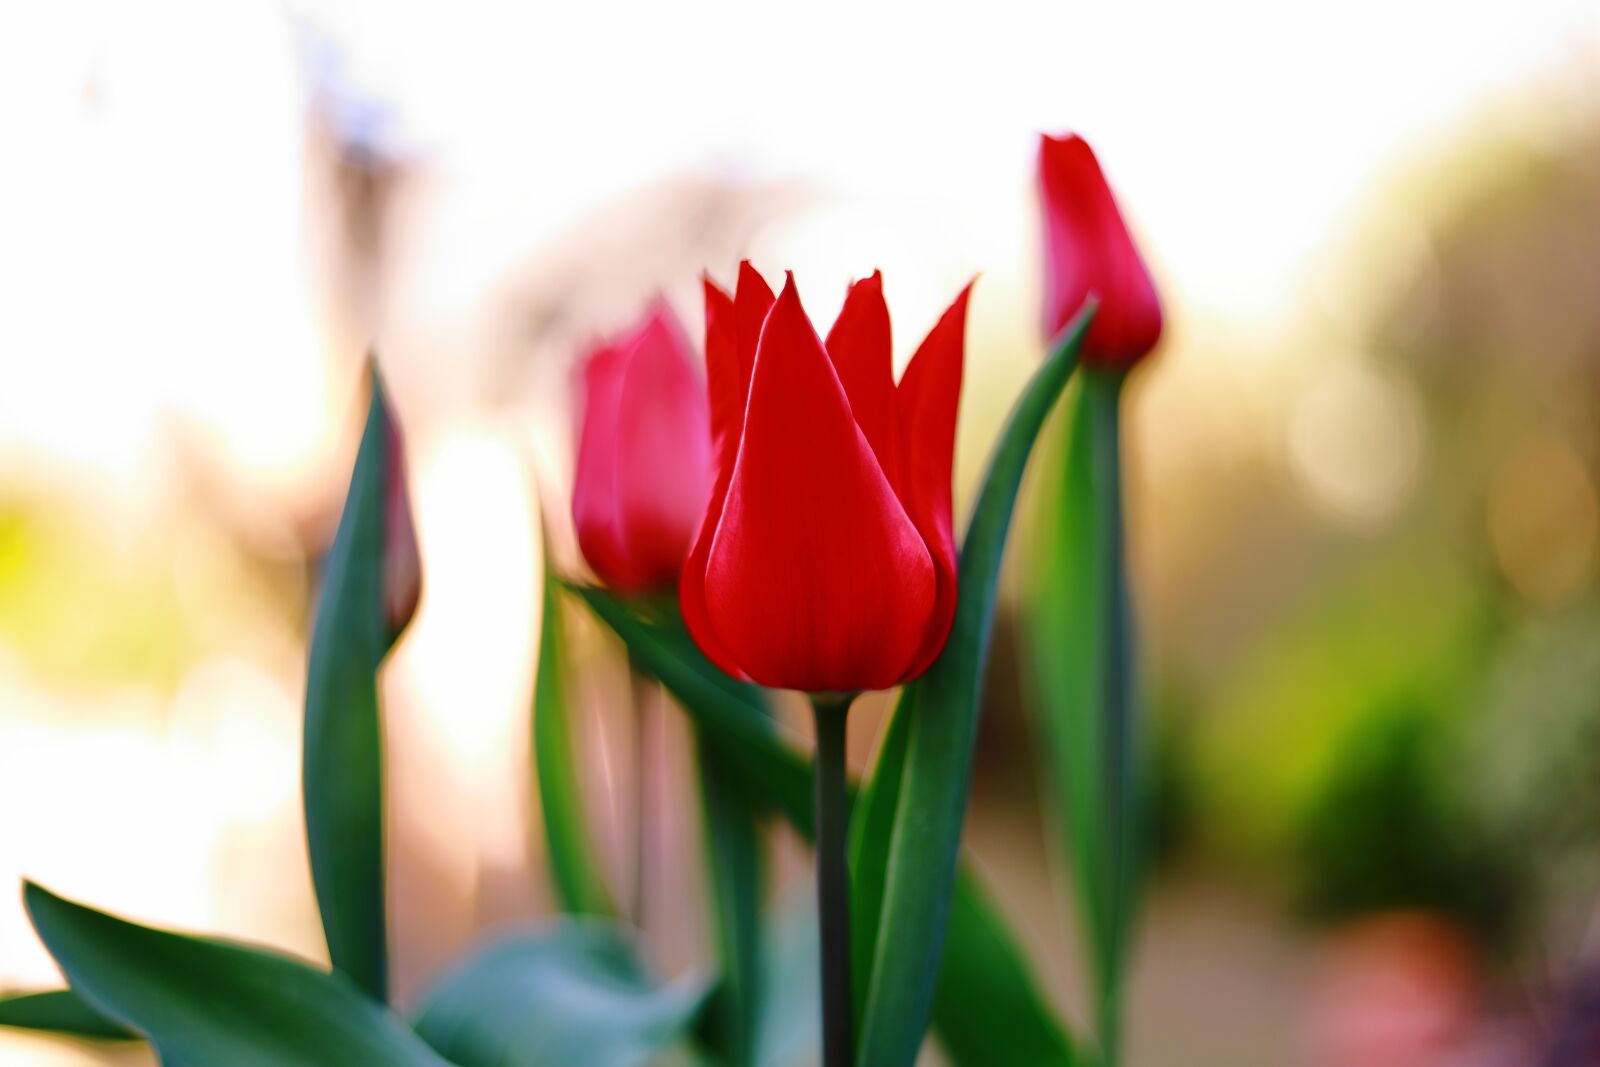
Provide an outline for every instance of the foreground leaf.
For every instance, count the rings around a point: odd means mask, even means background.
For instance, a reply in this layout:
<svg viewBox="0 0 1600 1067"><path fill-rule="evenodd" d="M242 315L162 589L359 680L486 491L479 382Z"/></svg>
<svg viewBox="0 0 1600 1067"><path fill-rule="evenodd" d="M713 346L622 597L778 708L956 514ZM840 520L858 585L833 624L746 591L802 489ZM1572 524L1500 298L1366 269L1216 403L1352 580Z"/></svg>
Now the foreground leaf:
<svg viewBox="0 0 1600 1067"><path fill-rule="evenodd" d="M135 1040L139 1035L99 1012L72 990L68 989L13 996L0 1000L0 1026L50 1032L67 1036L108 1040Z"/></svg>
<svg viewBox="0 0 1600 1067"><path fill-rule="evenodd" d="M631 942L613 923L566 919L543 929L488 946L445 977L425 998L416 1018L416 1032L439 1052L461 1067L641 1067L683 1039L705 1001L708 989L706 982L689 978L658 987L643 972Z"/></svg>
<svg viewBox="0 0 1600 1067"><path fill-rule="evenodd" d="M593 839L586 825L571 733L566 675L566 636L561 601L545 537L542 616L534 694L532 731L536 780L550 868L562 909L570 913L614 917L616 910L590 843Z"/></svg>
<svg viewBox="0 0 1600 1067"><path fill-rule="evenodd" d="M1058 1067L1074 1062L1072 1044L1054 1013L1035 989L1026 958L975 878L963 869L956 879L950 918L951 930L934 1008L934 1024L954 1062L963 1067L991 1067L1002 1050L1013 1050L1019 1067ZM731 680L705 658L680 627L668 619L644 617L604 590L576 586L574 590L627 645L631 654L662 679L704 733L733 755L741 786L768 800L809 841L812 825L810 763L773 733L756 688ZM883 818L866 813L887 810L888 816L875 834L887 834L893 825L893 804L880 809L880 797L893 797L893 791L881 789L892 777L880 770L860 793L852 832L866 871L870 853L857 836ZM880 753L880 762L898 746L892 724ZM985 1037L973 1023L990 1017L1001 1023ZM874 847L879 860L887 860L887 841ZM982 983L963 980L965 974L986 976ZM807 1024L816 1027L815 1011ZM764 1000L779 995L769 989Z"/></svg>
<svg viewBox="0 0 1600 1067"><path fill-rule="evenodd" d="M344 1067L372 1064L387 1067L449 1067L391 1014L361 994L344 975L326 973L291 958L237 944L170 933L130 923L63 899L29 883L23 897L36 930L79 994L96 1011L149 1037L165 1064L192 1067Z"/></svg>
<svg viewBox="0 0 1600 1067"><path fill-rule="evenodd" d="M316 896L332 963L377 1000L387 999L387 916L384 879L382 752L376 674L393 641L384 586L386 504L394 434L381 385L374 372L368 413L339 527L326 558L308 661L304 727L303 788L307 841Z"/></svg>
<svg viewBox="0 0 1600 1067"><path fill-rule="evenodd" d="M1087 307L1069 327L1054 354L1041 366L1013 408L998 441L969 522L958 571L959 598L953 628L944 652L898 707L913 710L893 830L870 988L861 1033L859 1062L877 1067L911 1067L930 1019L951 906L1001 560L1024 469L1038 435L1076 365L1079 347L1094 310Z"/></svg>

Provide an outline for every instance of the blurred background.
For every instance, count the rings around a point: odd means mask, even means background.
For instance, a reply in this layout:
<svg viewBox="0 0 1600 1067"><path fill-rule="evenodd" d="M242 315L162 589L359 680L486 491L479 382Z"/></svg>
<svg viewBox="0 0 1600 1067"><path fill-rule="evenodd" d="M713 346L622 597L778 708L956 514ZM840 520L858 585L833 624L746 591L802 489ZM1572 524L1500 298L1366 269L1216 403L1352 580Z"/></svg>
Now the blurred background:
<svg viewBox="0 0 1600 1067"><path fill-rule="evenodd" d="M1600 10L1589 0L1288 5L1256 0L1204 3L564 4L68 0L0 9L0 888L24 877L138 919L252 938L323 959L300 831L297 730L315 559L330 540L360 425L363 354L374 344L405 429L426 579L421 611L385 673L395 965L403 1001L486 928L550 911L528 778L527 717L536 634L538 496L565 534L574 358L664 292L698 337L700 270L729 285L739 258L796 274L813 317L829 322L849 278L884 269L901 362L961 284L978 272L959 445L958 509L1009 404L1040 354L1032 167L1036 131L1076 129L1095 143L1167 298L1170 330L1131 396L1133 561L1155 714L1161 859L1141 943L1131 1027L1134 1063L1245 1067L1531 1063L1600 943ZM968 840L1054 996L1084 1018L1063 876L1041 818L1018 674L1013 597L1000 621ZM666 971L704 958L695 865L671 858L698 846L682 721L663 718L649 937ZM591 626L577 634L593 814L618 878L625 872L629 727L618 651ZM10 887L0 890L0 991L58 982ZM30 1067L148 1063L132 1054L0 1033L0 1063ZM852 759L867 762L875 713L852 716ZM788 883L805 881L799 847L780 839Z"/></svg>

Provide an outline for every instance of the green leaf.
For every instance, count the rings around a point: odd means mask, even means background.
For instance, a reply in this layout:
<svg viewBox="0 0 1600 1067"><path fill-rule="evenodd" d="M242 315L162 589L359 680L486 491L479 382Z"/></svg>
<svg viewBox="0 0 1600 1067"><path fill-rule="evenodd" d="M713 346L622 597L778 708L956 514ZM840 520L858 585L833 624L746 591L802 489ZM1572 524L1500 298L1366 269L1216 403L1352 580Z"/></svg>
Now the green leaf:
<svg viewBox="0 0 1600 1067"><path fill-rule="evenodd" d="M374 371L368 413L342 517L326 559L309 654L304 726L303 789L310 868L332 963L378 1000L387 999L387 954L384 876L382 747L376 676L392 642L384 591L385 508L392 429L380 381Z"/></svg>
<svg viewBox="0 0 1600 1067"><path fill-rule="evenodd" d="M740 787L772 804L808 840L812 831L810 763L774 733L757 688L731 680L704 657L675 619L645 616L605 590L574 586L574 590L625 643L634 657L666 685L705 734L730 756ZM1013 1033L1020 1067L1072 1064L1072 1045L1050 1008L1034 990L1026 959L976 880L964 872L957 877L950 921L951 931L940 980L934 1022L959 1067L987 1067L995 1062L991 1054ZM862 826L875 824L876 797L893 794L881 788L890 779L879 771L861 792L852 831L858 841ZM968 1019L1005 1019L1006 1031L992 1035L990 1046L968 1040ZM892 724L880 751L880 764L895 747ZM990 976L992 987L960 980L967 973ZM780 995L769 986L762 999L765 1004ZM887 856L887 840L875 850L880 859ZM814 1010L807 1023L814 1029L818 1019ZM1002 994L1012 999L1004 1005L996 999Z"/></svg>
<svg viewBox="0 0 1600 1067"><path fill-rule="evenodd" d="M933 1002L933 1020L937 1036L951 1062L959 1067L982 1067L1000 1061L1011 1067L1068 1067L1077 1060L1073 1040L1052 1008L1039 992L1025 955L968 864L958 866L952 899L948 935ZM858 1013L864 1010L880 925L897 796L902 780L917 687L907 687L894 708L870 776L858 798L852 824L852 957Z"/></svg>
<svg viewBox="0 0 1600 1067"><path fill-rule="evenodd" d="M165 1064L189 1067L348 1067L371 1064L387 1067L450 1067L385 1009L367 998L344 975L326 973L289 957L223 941L179 935L130 923L56 896L33 884L25 885L24 900L36 930L76 990L97 1012L148 1036Z"/></svg>
<svg viewBox="0 0 1600 1067"><path fill-rule="evenodd" d="M730 783L755 802L776 807L802 834L810 836L812 819L809 761L780 739L760 688L730 678L704 656L688 634L680 618L670 611L645 614L603 588L568 586L596 616L622 640L639 668L662 682L701 728L707 741L726 757L722 764Z"/></svg>
<svg viewBox="0 0 1600 1067"><path fill-rule="evenodd" d="M491 945L448 974L425 998L415 1023L418 1034L435 1049L461 1067L641 1067L684 1038L707 997L708 983L690 977L659 987L644 974L632 943L614 923L566 918L537 931Z"/></svg>
<svg viewBox="0 0 1600 1067"><path fill-rule="evenodd" d="M807 884L783 903L764 931L763 990L756 1042L755 1067L808 1067L818 1061L821 1018L819 940L814 886Z"/></svg>
<svg viewBox="0 0 1600 1067"><path fill-rule="evenodd" d="M1055 352L1039 369L1012 410L996 446L968 526L958 571L959 600L947 647L900 707L911 708L907 752L890 846L881 917L858 1059L875 1067L909 1067L915 1060L931 1015L949 919L1001 561L1015 501L1029 455L1047 417L1071 375L1093 307L1086 307L1068 328Z"/></svg>
<svg viewBox="0 0 1600 1067"><path fill-rule="evenodd" d="M124 1040L137 1039L139 1035L99 1012L75 992L69 989L18 995L0 999L0 1026L51 1032L68 1036L108 1040Z"/></svg>
<svg viewBox="0 0 1600 1067"><path fill-rule="evenodd" d="M913 717L909 703L915 699L917 689L905 686L893 706L870 773L862 787L853 808L850 835L852 990L858 1043L870 987L888 873L889 851L909 741L909 725Z"/></svg>
<svg viewBox="0 0 1600 1067"><path fill-rule="evenodd" d="M1054 802L1065 855L1071 858L1079 914L1096 1001L1100 1035L1109 1063L1118 1055L1123 975L1138 871L1137 742L1131 695L1131 637L1122 549L1118 412L1123 375L1119 373L1087 372L1069 410L1062 443L1064 447L1039 514L1042 528L1026 628L1042 777Z"/></svg>
<svg viewBox="0 0 1600 1067"><path fill-rule="evenodd" d="M540 641L534 691L532 732L537 786L551 872L562 908L571 913L615 917L616 910L590 843L592 839L584 819L581 788L576 770L566 682L566 641L561 599L546 539Z"/></svg>
<svg viewBox="0 0 1600 1067"><path fill-rule="evenodd" d="M711 914L721 976L707 1014L707 1042L727 1067L751 1067L754 1062L755 1031L762 994L760 911L765 878L764 859L756 806L738 788L727 756L697 728L696 735Z"/></svg>
<svg viewBox="0 0 1600 1067"><path fill-rule="evenodd" d="M962 1067L981 1067L999 1062L1011 1067L1068 1067L1080 1061L1074 1042L1051 1005L1042 996L1022 950L969 866L957 868L949 916L948 935L933 1001L934 1031L951 1062Z"/></svg>

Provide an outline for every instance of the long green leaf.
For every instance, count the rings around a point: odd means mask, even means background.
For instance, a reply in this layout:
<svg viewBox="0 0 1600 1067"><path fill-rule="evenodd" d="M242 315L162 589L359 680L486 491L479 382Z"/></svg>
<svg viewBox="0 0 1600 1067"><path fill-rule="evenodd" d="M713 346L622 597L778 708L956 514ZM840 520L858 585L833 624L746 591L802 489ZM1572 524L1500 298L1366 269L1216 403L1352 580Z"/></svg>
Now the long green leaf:
<svg viewBox="0 0 1600 1067"><path fill-rule="evenodd" d="M379 1001L387 999L387 918L384 871L382 746L376 675L392 643L383 585L386 511L392 429L380 381L374 371L368 413L341 520L326 559L308 661L304 727L303 792L311 874L333 964Z"/></svg>
<svg viewBox="0 0 1600 1067"><path fill-rule="evenodd" d="M1021 1067L1060 1067L1074 1062L1072 1044L1048 1004L1036 993L1026 958L975 878L963 870L956 879L949 945L941 972L934 1023L959 1067L991 1067L998 1050L1017 1049ZM632 655L665 682L707 737L733 756L739 787L767 800L806 838L811 838L810 764L770 730L757 689L731 680L703 657L676 621L645 617L605 590L574 586L575 591L626 644ZM969 1038L975 1031L968 1021L987 1017L1005 1021L987 1043ZM857 801L858 811L871 811L875 783L869 783ZM987 976L983 985L963 980L965 974ZM894 747L885 742L884 755Z"/></svg>
<svg viewBox="0 0 1600 1067"><path fill-rule="evenodd" d="M29 883L23 897L36 930L77 991L95 1011L148 1037L165 1064L189 1067L312 1067L449 1067L387 1010L365 997L343 974L323 972L292 958L228 942L185 936L136 925L61 898Z"/></svg>
<svg viewBox="0 0 1600 1067"><path fill-rule="evenodd" d="M585 820L571 732L566 675L566 643L562 600L552 566L546 536L540 641L534 691L532 731L537 784L550 869L561 905L567 912L612 917L617 913L592 847Z"/></svg>
<svg viewBox="0 0 1600 1067"><path fill-rule="evenodd" d="M566 918L542 930L492 944L444 977L425 998L416 1018L416 1030L432 1047L461 1067L641 1067L684 1038L706 999L708 984L693 977L658 987L643 971L631 941L613 923Z"/></svg>
<svg viewBox="0 0 1600 1067"><path fill-rule="evenodd" d="M810 837L812 821L809 762L778 737L761 689L728 677L708 660L690 638L680 618L666 613L645 614L604 589L582 586L568 586L595 615L621 639L640 668L661 681L701 728L705 739L726 757L721 764L730 782L757 803L772 805L803 834Z"/></svg>
<svg viewBox="0 0 1600 1067"><path fill-rule="evenodd" d="M0 1026L50 1032L68 1036L106 1040L135 1040L139 1035L99 1012L74 991L67 989L11 996L0 1000Z"/></svg>
<svg viewBox="0 0 1600 1067"><path fill-rule="evenodd" d="M721 977L707 1015L707 1042L727 1067L750 1067L754 1063L755 1039L762 989L760 912L765 879L765 866L756 806L736 785L736 778L727 765L730 759L697 728L696 736L711 913Z"/></svg>
<svg viewBox="0 0 1600 1067"><path fill-rule="evenodd" d="M1108 1064L1116 1062L1119 1047L1122 989L1140 864L1137 802L1138 734L1132 695L1131 630L1123 553L1119 424L1121 372L1087 372L1069 412L1060 462L1039 515L1042 528L1027 629L1034 716L1043 741L1039 751L1042 775L1054 803L1064 854L1071 859L1080 919L1096 1001L1100 1036Z"/></svg>
<svg viewBox="0 0 1600 1067"><path fill-rule="evenodd" d="M1041 366L1013 408L994 451L964 539L958 573L959 603L948 644L930 670L911 685L916 691L902 706L914 709L889 856L883 905L858 1061L876 1067L911 1067L930 1019L949 918L1002 556L1024 470L1038 435L1076 365L1082 338L1094 309L1082 310L1053 355Z"/></svg>

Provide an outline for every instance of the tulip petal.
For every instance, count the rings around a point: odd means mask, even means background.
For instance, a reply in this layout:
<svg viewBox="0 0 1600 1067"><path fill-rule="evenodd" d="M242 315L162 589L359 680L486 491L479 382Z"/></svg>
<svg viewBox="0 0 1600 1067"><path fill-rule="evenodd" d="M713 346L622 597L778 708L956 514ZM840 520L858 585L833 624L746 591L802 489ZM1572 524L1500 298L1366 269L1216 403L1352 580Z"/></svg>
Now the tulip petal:
<svg viewBox="0 0 1600 1067"><path fill-rule="evenodd" d="M775 298L770 288L760 275L747 260L741 261L735 294L736 332L736 348L740 373L740 396L747 398L760 335ZM741 426L743 419L743 405L739 413Z"/></svg>
<svg viewBox="0 0 1600 1067"><path fill-rule="evenodd" d="M710 491L712 469L707 396L693 366L689 342L667 305L658 302L640 328L615 347L601 352L584 370L588 399L574 490L574 517L585 558L606 583L623 592L639 592L673 582L678 573Z"/></svg>
<svg viewBox="0 0 1600 1067"><path fill-rule="evenodd" d="M815 691L846 691L889 687L903 676L923 641L935 595L935 569L921 535L906 514L851 413L848 400L824 348L802 309L791 277L769 315L760 338L741 445L705 572L705 607L717 637L752 678L766 685Z"/></svg>
<svg viewBox="0 0 1600 1067"><path fill-rule="evenodd" d="M936 569L937 591L930 624L908 678L925 671L941 650L948 635L956 605L956 556L952 512L952 482L956 423L963 374L965 320L972 283L968 284L931 330L904 371L896 395L906 468L904 497L910 517L927 543Z"/></svg>
<svg viewBox="0 0 1600 1067"><path fill-rule="evenodd" d="M827 338L827 350L850 403L852 413L871 446L891 484L899 491L901 485L900 464L889 310L883 298L881 272L875 271L871 277L852 284L843 306Z"/></svg>
<svg viewBox="0 0 1600 1067"><path fill-rule="evenodd" d="M1077 312L1086 296L1098 295L1099 306L1084 344L1085 361L1126 366L1151 351L1162 330L1162 313L1158 294L1092 149L1080 136L1041 137L1039 159L1039 184L1045 233L1045 330L1053 338Z"/></svg>
<svg viewBox="0 0 1600 1067"><path fill-rule="evenodd" d="M706 327L706 363L712 437L716 458L716 472L730 467L738 437L747 391L738 363L736 316L734 299L708 277L703 277Z"/></svg>

